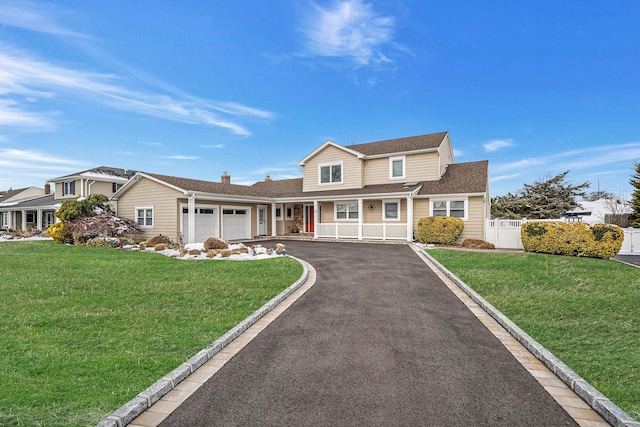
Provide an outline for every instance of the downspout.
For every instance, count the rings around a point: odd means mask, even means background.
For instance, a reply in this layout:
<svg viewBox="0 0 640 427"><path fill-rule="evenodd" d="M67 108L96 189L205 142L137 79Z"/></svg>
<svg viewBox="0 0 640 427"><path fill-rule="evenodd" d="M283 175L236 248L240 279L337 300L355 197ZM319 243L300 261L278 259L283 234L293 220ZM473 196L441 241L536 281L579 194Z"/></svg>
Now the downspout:
<svg viewBox="0 0 640 427"><path fill-rule="evenodd" d="M192 194L188 199L188 243L195 243L195 203L196 195Z"/></svg>
<svg viewBox="0 0 640 427"><path fill-rule="evenodd" d="M87 195L91 195L92 194L91 191L91 186L96 182L95 180L90 183L89 183L87 179L88 186L87 184Z"/></svg>

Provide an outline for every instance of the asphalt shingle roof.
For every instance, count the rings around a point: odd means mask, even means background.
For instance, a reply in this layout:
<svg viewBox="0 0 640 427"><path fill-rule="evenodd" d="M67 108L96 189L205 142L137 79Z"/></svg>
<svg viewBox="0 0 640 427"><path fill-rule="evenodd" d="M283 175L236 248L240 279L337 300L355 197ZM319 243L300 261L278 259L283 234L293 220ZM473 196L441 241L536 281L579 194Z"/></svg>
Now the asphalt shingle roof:
<svg viewBox="0 0 640 427"><path fill-rule="evenodd" d="M448 132L437 133L387 140L346 146L344 147L361 153L368 156L386 154L424 150L438 148L445 138Z"/></svg>
<svg viewBox="0 0 640 427"><path fill-rule="evenodd" d="M421 186L418 195L457 194L464 193L481 193L486 191L488 179L488 161L480 161L456 164L450 164L440 180L419 182L414 186L405 186L405 182L374 185L368 185L361 188L351 189L340 189L303 192L303 178L281 180L265 181L257 182L251 186L228 184L147 173L148 175L186 191L225 195L271 198L308 198L332 196L338 197L354 195L408 193Z"/></svg>
<svg viewBox="0 0 640 427"><path fill-rule="evenodd" d="M418 195L445 194L476 193L481 193L487 191L488 175L488 161L481 161L453 164L449 164L441 179L436 181L424 181Z"/></svg>

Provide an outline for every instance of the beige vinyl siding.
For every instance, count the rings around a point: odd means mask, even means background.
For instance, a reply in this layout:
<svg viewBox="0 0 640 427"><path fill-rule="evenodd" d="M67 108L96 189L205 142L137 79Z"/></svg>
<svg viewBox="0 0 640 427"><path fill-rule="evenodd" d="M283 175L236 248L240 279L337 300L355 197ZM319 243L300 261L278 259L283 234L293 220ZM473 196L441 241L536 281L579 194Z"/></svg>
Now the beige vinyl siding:
<svg viewBox="0 0 640 427"><path fill-rule="evenodd" d="M363 200L363 212L362 216L364 224L380 224L384 222L393 223L406 223L407 219L407 203L406 198L397 198L399 199L371 200ZM399 221L391 220L384 220L384 201L399 201L400 217ZM375 209L372 211L369 210L369 204L375 205Z"/></svg>
<svg viewBox="0 0 640 427"><path fill-rule="evenodd" d="M440 173L444 173L447 165L454 163L454 159L452 157L452 149L450 139L448 133L445 139L440 146L438 150L440 162Z"/></svg>
<svg viewBox="0 0 640 427"><path fill-rule="evenodd" d="M307 162L304 167L303 180L303 191L317 191L343 189L353 189L362 187L362 171L361 160L354 155L332 146L328 146ZM330 184L319 184L319 165L325 165L336 164L342 162L342 183Z"/></svg>
<svg viewBox="0 0 640 427"><path fill-rule="evenodd" d="M62 199L73 199L80 196L81 184L80 180L75 180L75 193L73 194L63 195L63 182L59 182L55 183L55 194L54 198L57 200ZM70 180L65 182L71 182Z"/></svg>
<svg viewBox="0 0 640 427"><path fill-rule="evenodd" d="M320 223L335 223L334 214L334 202L319 202L321 214Z"/></svg>
<svg viewBox="0 0 640 427"><path fill-rule="evenodd" d="M112 186L112 182L97 181L92 184L90 180L86 187L91 190L90 191L89 195L94 194L102 194L108 197L113 196Z"/></svg>
<svg viewBox="0 0 640 427"><path fill-rule="evenodd" d="M178 198L184 194L166 186L158 183L147 178L142 177L139 182L126 191L118 200L118 216L127 218L136 221L136 207L153 207L154 211L154 224L152 228L144 228L143 237L147 239L160 234L168 236L174 241L178 241L179 234L179 212L180 208Z"/></svg>
<svg viewBox="0 0 640 427"><path fill-rule="evenodd" d="M403 182L433 180L439 179L438 164L438 152L431 152L429 153L424 153L405 156L405 178L395 179L390 179L390 164L389 157L368 160L364 161L364 178L365 185L374 185L400 181Z"/></svg>
<svg viewBox="0 0 640 427"><path fill-rule="evenodd" d="M485 223L485 214L484 196L478 197L469 197L468 202L468 219L465 224L462 234L459 240L460 243L465 239L477 239L484 240L485 234L484 235Z"/></svg>
<svg viewBox="0 0 640 427"><path fill-rule="evenodd" d="M467 221L464 222L464 228L458 243L460 243L465 239L479 239L484 240L485 214L484 196L478 196L476 197L469 197L467 201ZM414 202L414 230L417 230L417 224L419 219L425 217L429 217L430 199L416 199Z"/></svg>

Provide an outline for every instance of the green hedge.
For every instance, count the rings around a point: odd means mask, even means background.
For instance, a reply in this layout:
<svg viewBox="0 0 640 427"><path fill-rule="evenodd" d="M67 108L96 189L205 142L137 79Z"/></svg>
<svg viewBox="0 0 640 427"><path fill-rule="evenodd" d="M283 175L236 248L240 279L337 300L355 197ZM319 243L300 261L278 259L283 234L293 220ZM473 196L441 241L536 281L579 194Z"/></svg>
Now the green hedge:
<svg viewBox="0 0 640 427"><path fill-rule="evenodd" d="M544 222L532 222L521 225L521 240L526 251L563 255L608 259L614 257L620 250L624 237L624 233L618 226L607 224L596 224L592 225L584 223Z"/></svg>
<svg viewBox="0 0 640 427"><path fill-rule="evenodd" d="M455 244L459 238L464 228L464 222L459 218L447 216L436 216L434 217L426 217L419 219L417 226L417 240L422 243L441 244Z"/></svg>

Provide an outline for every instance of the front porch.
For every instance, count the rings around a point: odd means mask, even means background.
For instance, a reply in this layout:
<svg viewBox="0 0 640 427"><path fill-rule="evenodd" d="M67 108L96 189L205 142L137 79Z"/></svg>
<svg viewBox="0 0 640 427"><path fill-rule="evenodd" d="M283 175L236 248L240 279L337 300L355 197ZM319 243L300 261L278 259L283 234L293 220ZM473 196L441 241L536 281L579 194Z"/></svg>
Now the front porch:
<svg viewBox="0 0 640 427"><path fill-rule="evenodd" d="M272 230L278 230L272 236L280 236L298 233L314 239L332 239L392 241L413 241L413 194L405 194L401 196L396 194L384 197L349 198L329 200L285 201L285 203L272 206Z"/></svg>

